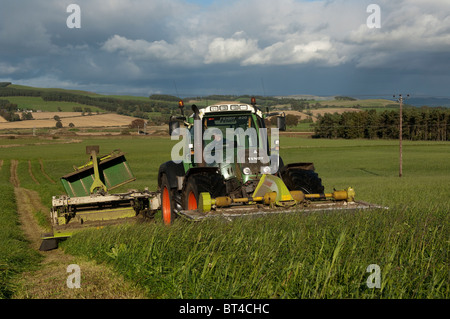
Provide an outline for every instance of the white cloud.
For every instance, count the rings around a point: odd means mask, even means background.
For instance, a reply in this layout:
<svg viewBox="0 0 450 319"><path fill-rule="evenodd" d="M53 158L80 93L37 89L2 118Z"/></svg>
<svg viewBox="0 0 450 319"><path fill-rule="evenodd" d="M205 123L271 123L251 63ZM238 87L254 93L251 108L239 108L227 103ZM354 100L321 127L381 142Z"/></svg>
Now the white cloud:
<svg viewBox="0 0 450 319"><path fill-rule="evenodd" d="M358 67L363 72L370 68L409 68L417 73L434 71L448 74L450 54L450 18L447 0L376 0L381 9L381 29L369 29L366 24L368 16L366 9L373 0L329 0L319 1L297 0L249 0L215 1L207 5L190 3L186 0L126 0L120 1L78 0L81 10L81 29L69 30L65 25L68 14L65 9L69 3L55 0L41 1L6 2L0 11L0 75L10 78L54 78L74 82L105 81L110 84L117 79L132 81L155 81L172 77L191 78L193 73L197 74L196 81L204 81L211 74L235 75L264 66L263 70L279 70L278 66L292 66L291 71L298 66Z"/></svg>
<svg viewBox="0 0 450 319"><path fill-rule="evenodd" d="M91 47L93 43L103 42L102 49L106 52L137 60L154 60L160 63L191 65L233 63L244 65L275 65L302 64L319 61L332 66L351 61L358 65L369 65L369 60L377 60L377 65L383 62L383 54L377 53L378 59L368 57L376 50L389 55L416 50L433 51L450 49L450 17L448 13L448 1L430 0L377 1L381 9L382 28L373 30L366 26L367 13L366 8L371 1L343 0L325 1L259 0L216 2L206 8L179 0L171 1L89 1L79 0L82 16L82 28L69 35L88 34L107 37L89 42ZM7 16L5 22L11 26L6 29L4 25L0 32L0 40L7 50L20 49L41 53L46 51L59 54L54 39L64 42L64 36L49 29L46 21L51 21L51 25L64 24L66 16L65 5L55 1L40 7L50 11L45 20L39 20L35 16L31 19L17 19ZM40 6L33 2L33 9L38 10ZM84 44L80 41L73 46ZM17 38L26 40L19 42ZM32 16L26 12L26 17Z"/></svg>
<svg viewBox="0 0 450 319"><path fill-rule="evenodd" d="M385 7L381 6L381 29L370 29L364 24L353 30L341 41L346 44L346 49L350 54L358 67L379 67L388 66L391 61L405 60L403 67L420 69L422 65L412 65L407 63L409 54L421 54L424 60L428 60L430 53L444 52L450 54L450 17L448 13L448 5L441 1L404 1L396 6L385 2Z"/></svg>
<svg viewBox="0 0 450 319"><path fill-rule="evenodd" d="M195 65L199 63L199 60L204 53L202 49L200 53L197 48L201 47L202 38L196 39L190 39L186 38L174 43L169 43L164 40L152 41L152 42L141 39L131 40L119 35L115 35L102 44L102 49L111 53L118 52L130 59L134 60L152 62L163 62L170 65L185 64Z"/></svg>
<svg viewBox="0 0 450 319"><path fill-rule="evenodd" d="M139 39L132 40L122 35L115 35L107 40L102 48L110 53L117 52L130 58L140 60L154 60L162 63L190 65L194 66L231 63L243 65L299 65L318 62L322 65L335 66L352 61L356 66L367 67L381 66L389 62L391 57L404 52L420 50L426 51L449 50L450 44L450 17L443 12L444 3L436 0L431 2L431 9L426 1L415 0L393 3L386 0L378 1L381 9L382 29L369 29L365 22L370 14L365 11L369 2L336 0L331 2L310 2L287 0L274 1L264 0L249 0L216 5L207 10L193 11L184 24L176 18L177 23L171 22L167 25L177 32L175 36L154 41Z"/></svg>
<svg viewBox="0 0 450 319"><path fill-rule="evenodd" d="M298 41L291 39L286 40L285 42L278 42L259 51L242 62L243 65L256 65L260 64L265 65L281 65L302 64L319 61L326 65L337 65L344 61L344 57L339 57L329 38L322 38L324 39L309 41Z"/></svg>
<svg viewBox="0 0 450 319"><path fill-rule="evenodd" d="M240 31L234 34L233 37L226 39L222 37L214 38L210 43L208 47L208 51L205 57L204 61L206 64L217 63L226 63L230 62L239 61L248 57L254 53L258 50L258 41L254 39L246 39L244 36L244 32Z"/></svg>

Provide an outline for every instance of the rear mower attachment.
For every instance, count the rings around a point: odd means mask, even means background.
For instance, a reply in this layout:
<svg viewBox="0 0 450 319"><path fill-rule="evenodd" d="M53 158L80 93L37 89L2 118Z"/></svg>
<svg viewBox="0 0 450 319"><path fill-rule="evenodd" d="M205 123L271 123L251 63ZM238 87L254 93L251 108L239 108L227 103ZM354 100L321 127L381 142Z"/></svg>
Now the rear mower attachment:
<svg viewBox="0 0 450 319"><path fill-rule="evenodd" d="M86 153L91 155L90 161L83 166L75 167L75 171L62 177L61 181L68 195L53 196L52 201L51 218L53 233L44 235L40 250L48 250L56 248L58 241L66 239L74 233L87 228L101 228L107 225L123 223L135 218L141 212L144 216L148 213L152 214L160 208L158 192L150 192L147 188L143 191L131 190L125 193L110 194L108 191L135 180L130 168L127 163L124 154L118 149L105 156L98 156L99 146L86 146Z"/></svg>

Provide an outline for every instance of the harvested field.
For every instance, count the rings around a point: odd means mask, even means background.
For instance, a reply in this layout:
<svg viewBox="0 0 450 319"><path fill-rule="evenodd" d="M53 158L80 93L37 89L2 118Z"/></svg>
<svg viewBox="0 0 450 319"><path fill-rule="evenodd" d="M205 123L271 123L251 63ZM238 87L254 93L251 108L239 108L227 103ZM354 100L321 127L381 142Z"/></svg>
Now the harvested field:
<svg viewBox="0 0 450 319"><path fill-rule="evenodd" d="M35 112L33 113L32 114L34 119L36 120L40 120L49 119L54 120L54 117L55 115L60 117L61 119L65 118L80 117L82 116L80 112ZM18 113L19 115L21 114L19 113Z"/></svg>
<svg viewBox="0 0 450 319"><path fill-rule="evenodd" d="M311 110L311 112L316 118L318 115L322 115L326 113L332 113L330 114L336 113L341 114L345 112L361 112L361 110L360 109L352 108L323 108L321 109L317 109Z"/></svg>
<svg viewBox="0 0 450 319"><path fill-rule="evenodd" d="M299 120L303 120L312 117L313 122L316 122L319 115L323 115L327 113L331 114L336 113L341 114L345 112L361 112L361 110L360 109L352 108L322 108L320 109L314 109L310 110L312 116L309 115L304 112L294 111L283 111L286 115L290 114L299 117Z"/></svg>
<svg viewBox="0 0 450 319"><path fill-rule="evenodd" d="M296 116L300 119L298 120L304 120L310 118L311 116L303 112L295 111L281 111L283 112L287 115L291 114L292 115ZM316 121L316 119L313 115L313 121Z"/></svg>
<svg viewBox="0 0 450 319"><path fill-rule="evenodd" d="M100 114L81 116L79 112L41 112L39 113L33 113L34 120L30 120L13 122L0 122L0 129L27 129L38 128L55 127L56 123L53 117L58 114L64 127L68 127L71 122L77 127L108 127L127 126L136 118L128 116L115 114Z"/></svg>

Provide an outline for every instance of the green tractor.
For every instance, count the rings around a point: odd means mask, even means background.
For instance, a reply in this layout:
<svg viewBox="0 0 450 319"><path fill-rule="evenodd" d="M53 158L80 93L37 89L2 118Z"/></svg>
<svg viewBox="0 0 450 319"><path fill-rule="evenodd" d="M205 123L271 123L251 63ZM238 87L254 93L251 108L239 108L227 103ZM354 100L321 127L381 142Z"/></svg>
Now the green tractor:
<svg viewBox="0 0 450 319"><path fill-rule="evenodd" d="M57 247L58 241L66 239L74 233L87 228L98 228L134 220L138 217L152 217L161 210L164 223L171 224L178 215L196 221L212 217L231 218L241 216L279 213L352 209L383 208L377 205L354 200L355 193L352 188L325 194L321 180L315 171L313 163L294 163L285 165L279 155L279 144L278 131L285 131L285 114L262 112L253 98L250 104L222 103L201 109L192 106L193 113L188 118L184 116L184 104L180 101L181 116L170 118L169 131L174 138L184 137L172 150L172 160L162 164L159 169L157 191L133 190L123 193L109 193L115 188L135 180L123 153L119 149L105 156L99 156L99 146L86 146L86 153L91 156L89 162L60 178L67 194L52 197L52 208L50 214L52 222L52 233L44 234L41 250L49 250ZM271 130L270 143L264 120L271 116L277 116L277 128ZM184 128L180 128L180 123L184 123Z"/></svg>
<svg viewBox="0 0 450 319"><path fill-rule="evenodd" d="M192 109L193 113L188 117L184 116L184 104L180 100L181 117L172 116L169 125L169 131L172 136L182 136L183 140L177 144L177 149L184 151L179 158L164 163L159 167L158 184L161 197L161 208L163 220L167 224L172 223L177 216L182 216L195 220L216 216L238 216L264 213L294 211L301 209L328 209L367 208L364 203L354 203L354 192L351 188L325 195L321 179L315 171L313 163L294 163L285 165L279 155L279 138L272 128L270 144L264 119L277 115L277 130L285 131L285 114L263 112L252 97L251 104L232 103L223 103L199 109L193 104ZM184 129L180 129L180 122L184 123Z"/></svg>

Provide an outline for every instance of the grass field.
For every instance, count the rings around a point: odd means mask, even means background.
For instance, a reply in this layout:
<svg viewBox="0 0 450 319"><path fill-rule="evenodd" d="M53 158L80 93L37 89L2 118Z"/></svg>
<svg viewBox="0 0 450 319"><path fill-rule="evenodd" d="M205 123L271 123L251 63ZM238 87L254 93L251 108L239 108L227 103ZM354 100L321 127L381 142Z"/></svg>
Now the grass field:
<svg viewBox="0 0 450 319"><path fill-rule="evenodd" d="M140 286L149 298L449 298L449 258L450 162L448 158L450 142L404 142L403 179L398 177L398 141L376 140L316 140L308 138L281 137L281 155L285 163L302 161L314 163L327 191L354 186L358 199L389 206L390 210L280 215L263 218L244 218L232 221L214 220L193 224L179 218L171 228L159 222L111 227L77 234L62 244L62 248L66 253L87 258L113 267L117 273ZM117 192L130 188L155 190L157 186L156 177L159 164L170 159L170 149L177 142L161 137L110 137L106 138L84 138L76 143L64 144L64 139L43 141L39 138L22 140L11 147L0 148L2 167L0 171L0 184L6 192L0 199L8 217L1 220L0 229L14 229L14 205L9 178L10 160L18 160L17 173L21 187L37 191L44 205L50 208L51 196L64 193L58 177L70 172L72 165L80 165L86 162L85 145L100 145L101 154L120 148L124 152L137 180L120 188ZM5 235L1 236L11 237L18 236L20 245L11 253L21 254L19 259L0 257L0 267L8 269L16 268L12 260L18 262L17 272L36 264L38 259L27 248L25 240L18 235ZM366 270L370 264L378 264L381 270L381 288L368 288L366 282L370 274ZM14 275L2 279L9 292L3 296L8 297L14 289ZM9 251L3 239L0 243L0 252ZM11 146L12 140L0 139L0 145Z"/></svg>
<svg viewBox="0 0 450 319"><path fill-rule="evenodd" d="M73 102L55 101L44 101L41 97L11 96L2 97L2 99L8 100L12 103L17 104L18 108L22 110L24 109L31 110L39 110L47 112L58 112L60 108L61 112L72 112L74 107L90 108L92 112L104 112L104 110L94 106L88 106Z"/></svg>

